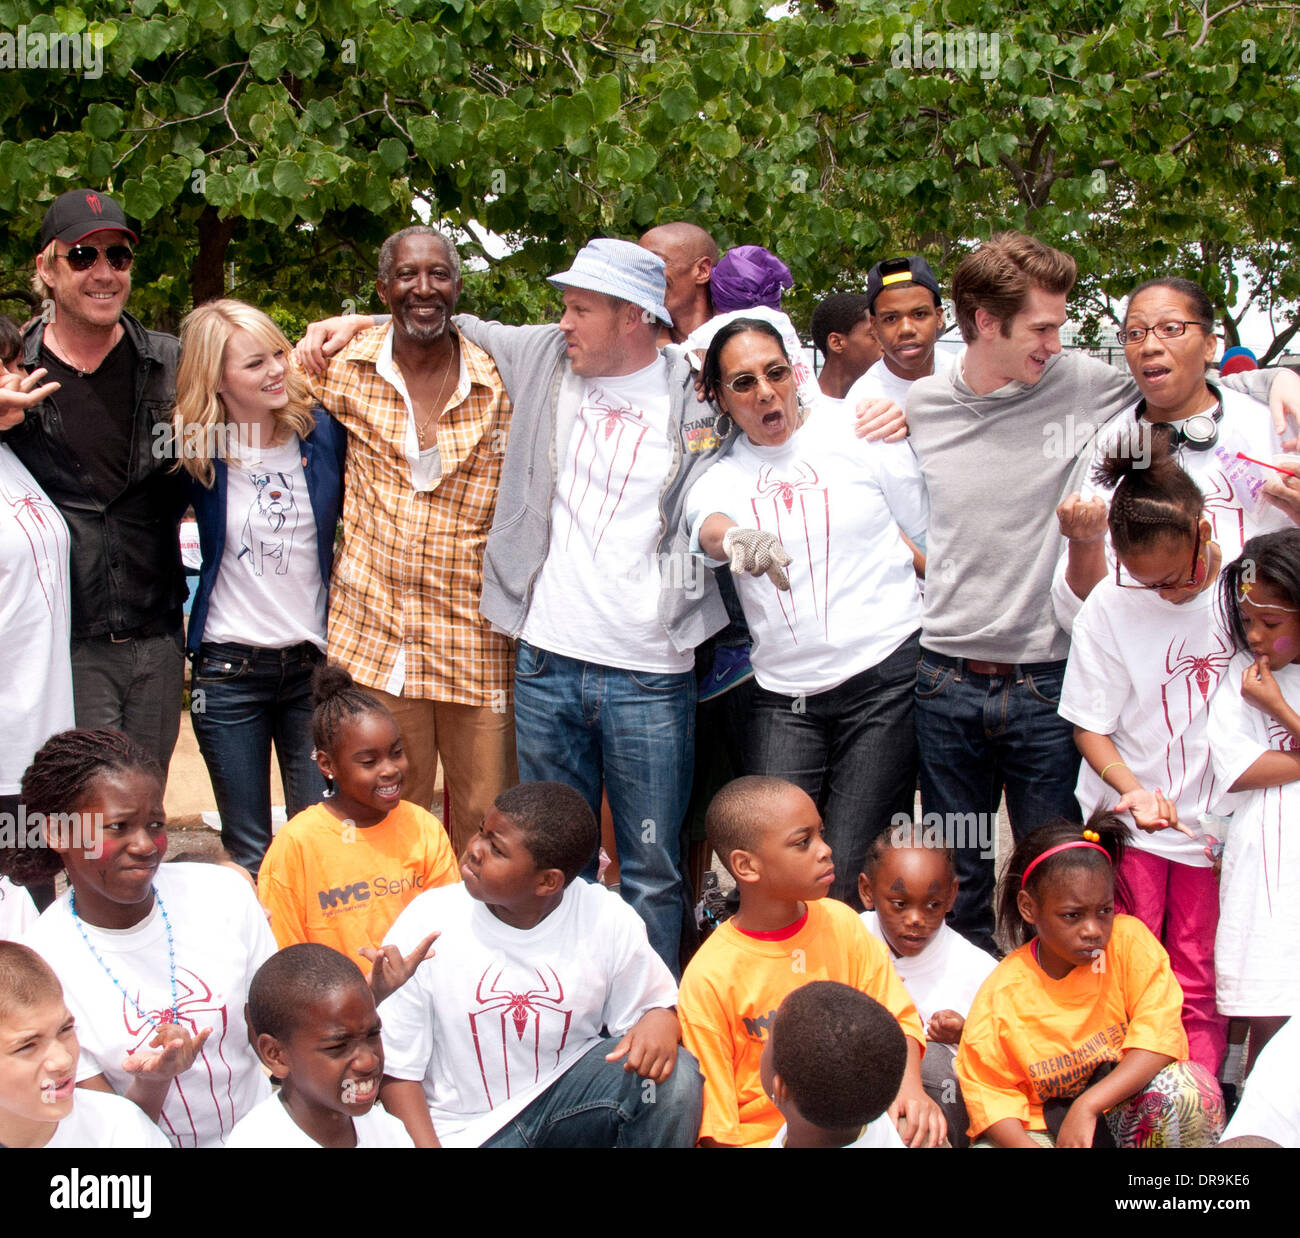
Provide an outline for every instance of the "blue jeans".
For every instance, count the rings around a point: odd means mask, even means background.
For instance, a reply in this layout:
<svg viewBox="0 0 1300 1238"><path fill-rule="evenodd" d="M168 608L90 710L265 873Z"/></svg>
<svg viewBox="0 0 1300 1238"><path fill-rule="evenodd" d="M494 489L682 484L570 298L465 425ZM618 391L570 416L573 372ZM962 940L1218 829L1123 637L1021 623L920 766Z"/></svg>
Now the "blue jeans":
<svg viewBox="0 0 1300 1238"><path fill-rule="evenodd" d="M196 737L209 773L221 820L222 843L233 859L255 876L271 839L271 747L275 744L289 817L322 800L326 783L313 758L311 674L323 655L310 643L280 649L262 649L242 645L204 642L195 658L192 678L191 713Z"/></svg>
<svg viewBox="0 0 1300 1238"><path fill-rule="evenodd" d="M913 713L919 638L912 634L886 659L831 690L792 699L757 687L746 749L746 773L780 777L806 790L821 812L835 865L835 881L830 895L862 910L857 883L869 844L901 814L910 822L915 798L917 759Z"/></svg>
<svg viewBox="0 0 1300 1238"><path fill-rule="evenodd" d="M680 863L680 835L692 783L696 686L694 673L668 674L622 670L571 659L520 642L516 658L515 719L520 781L559 781L582 792L599 821L602 784L609 798L621 872L621 894L645 922L650 943L675 976L680 976L679 947L685 902ZM596 856L583 875L595 879Z"/></svg>
<svg viewBox="0 0 1300 1238"><path fill-rule="evenodd" d="M624 1069L623 1061L610 1063L603 1060L619 1043L612 1037L597 1043L548 1089L481 1146L486 1147L614 1148L693 1147L698 1136L702 1113L702 1080L695 1059L679 1046L675 1068L666 1082L656 1084Z"/></svg>
<svg viewBox="0 0 1300 1238"><path fill-rule="evenodd" d="M995 835L996 815L1004 787L1012 831L1017 842L1038 827L1060 817L1080 819L1074 794L1080 763L1071 724L1057 714L1065 661L1016 665L1010 675L989 675L971 671L964 660L922 650L917 676L915 720L919 754L922 806L927 829L936 815L957 834L957 865L961 888L948 923L979 947L994 951L993 924L994 861L991 847L971 842L974 833L990 841Z"/></svg>

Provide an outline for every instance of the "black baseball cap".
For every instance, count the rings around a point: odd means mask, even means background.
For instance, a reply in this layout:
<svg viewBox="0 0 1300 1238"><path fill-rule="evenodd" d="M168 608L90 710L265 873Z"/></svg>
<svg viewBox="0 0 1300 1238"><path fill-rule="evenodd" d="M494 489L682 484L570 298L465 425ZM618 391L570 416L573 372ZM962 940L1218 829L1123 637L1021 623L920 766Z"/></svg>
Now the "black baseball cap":
<svg viewBox="0 0 1300 1238"><path fill-rule="evenodd" d="M880 292L898 285L911 284L923 287L931 291L936 298L941 298L941 290L932 269L923 257L913 256L887 259L875 264L868 273L866 294L870 307L874 308L874 303Z"/></svg>
<svg viewBox="0 0 1300 1238"><path fill-rule="evenodd" d="M53 241L57 240L73 246L92 233L103 230L115 230L125 232L137 244L139 240L137 232L129 226L121 207L112 199L92 189L77 189L63 193L52 202L43 219L37 249L42 252Z"/></svg>

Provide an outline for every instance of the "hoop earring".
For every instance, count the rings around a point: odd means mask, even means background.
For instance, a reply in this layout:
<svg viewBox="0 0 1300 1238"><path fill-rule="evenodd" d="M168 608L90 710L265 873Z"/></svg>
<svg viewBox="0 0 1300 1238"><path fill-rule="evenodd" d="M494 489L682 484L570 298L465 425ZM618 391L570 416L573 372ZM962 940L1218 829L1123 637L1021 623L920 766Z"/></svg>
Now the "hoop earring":
<svg viewBox="0 0 1300 1238"><path fill-rule="evenodd" d="M734 427L734 423L729 414L724 412L716 415L714 423L714 433L720 439L724 440L730 436Z"/></svg>

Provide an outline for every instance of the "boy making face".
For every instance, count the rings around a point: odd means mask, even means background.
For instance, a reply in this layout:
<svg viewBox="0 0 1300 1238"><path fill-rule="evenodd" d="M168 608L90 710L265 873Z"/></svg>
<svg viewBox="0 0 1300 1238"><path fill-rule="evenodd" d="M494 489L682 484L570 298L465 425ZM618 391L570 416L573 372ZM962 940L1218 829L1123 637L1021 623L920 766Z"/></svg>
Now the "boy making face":
<svg viewBox="0 0 1300 1238"><path fill-rule="evenodd" d="M883 354L883 365L897 378L909 383L933 373L935 343L944 326L938 283L928 263L919 256L884 260L869 271L867 295L871 303L871 325Z"/></svg>
<svg viewBox="0 0 1300 1238"><path fill-rule="evenodd" d="M371 1112L378 1097L384 1062L381 1025L370 988L356 964L330 947L313 943L288 946L261 965L250 986L246 1015L250 1040L267 1070L281 1082L279 1094L263 1102L237 1124L226 1145L232 1147L411 1147L411 1142L400 1122L381 1111Z"/></svg>
<svg viewBox="0 0 1300 1238"><path fill-rule="evenodd" d="M905 1079L889 1110L905 1140L914 1146L943 1142L944 1118L922 1089L919 1066L925 1038L921 1023L882 947L848 906L826 897L833 869L816 807L803 791L779 778L745 777L726 785L712 801L705 822L710 844L736 879L741 910L706 941L684 975L679 1004L684 1043L700 1062L705 1078L705 1110L700 1142L707 1146L767 1146L780 1127L780 1114L764 1091L760 1077L760 1056L777 1008L793 987L815 980L837 980L877 999L891 1012L908 1038Z"/></svg>

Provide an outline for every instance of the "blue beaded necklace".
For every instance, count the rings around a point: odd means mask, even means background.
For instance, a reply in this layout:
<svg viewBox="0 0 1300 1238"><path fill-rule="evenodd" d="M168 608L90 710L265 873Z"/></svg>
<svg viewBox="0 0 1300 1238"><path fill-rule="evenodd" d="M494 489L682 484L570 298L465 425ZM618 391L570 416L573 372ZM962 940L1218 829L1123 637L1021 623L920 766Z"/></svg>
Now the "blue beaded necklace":
<svg viewBox="0 0 1300 1238"><path fill-rule="evenodd" d="M136 1000L132 998L105 962L88 937L77 911L75 889L69 891L70 897L69 906L73 919L82 938L92 955L115 986L135 1008L139 1017L156 1030L160 1025L145 1013ZM171 1008L163 1013L162 1023L179 1023L179 1018L173 934L163 901L155 886L150 886L164 923L167 938Z"/></svg>

